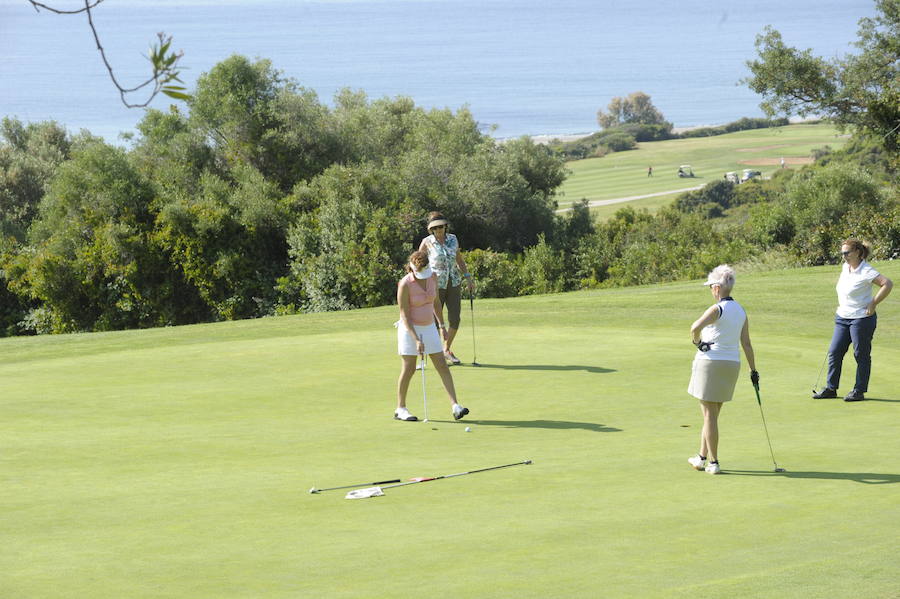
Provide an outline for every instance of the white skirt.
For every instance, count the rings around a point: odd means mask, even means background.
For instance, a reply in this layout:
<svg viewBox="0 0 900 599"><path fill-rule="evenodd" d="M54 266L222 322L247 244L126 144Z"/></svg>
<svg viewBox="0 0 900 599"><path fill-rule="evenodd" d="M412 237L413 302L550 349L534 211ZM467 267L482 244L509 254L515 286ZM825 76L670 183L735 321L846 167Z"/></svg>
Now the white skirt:
<svg viewBox="0 0 900 599"><path fill-rule="evenodd" d="M726 402L731 400L740 372L740 362L721 360L695 359L692 365L692 374L687 392L699 400L711 402Z"/></svg>
<svg viewBox="0 0 900 599"><path fill-rule="evenodd" d="M443 349L443 344L436 325L432 323L427 325L413 325L414 330L424 342L426 354L442 353ZM415 341L404 326L398 322L396 325L398 338L398 355L418 355L417 346Z"/></svg>

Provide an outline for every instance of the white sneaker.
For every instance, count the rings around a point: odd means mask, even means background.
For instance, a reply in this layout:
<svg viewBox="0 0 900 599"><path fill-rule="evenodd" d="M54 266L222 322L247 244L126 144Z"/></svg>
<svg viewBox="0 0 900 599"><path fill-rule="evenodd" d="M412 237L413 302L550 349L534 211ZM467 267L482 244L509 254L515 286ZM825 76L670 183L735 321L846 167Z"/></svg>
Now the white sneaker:
<svg viewBox="0 0 900 599"><path fill-rule="evenodd" d="M721 472L720 465L716 462L709 462L705 468L705 471L710 474L718 474Z"/></svg>
<svg viewBox="0 0 900 599"><path fill-rule="evenodd" d="M418 421L417 417L411 414L406 407L395 409L394 418L402 421Z"/></svg>
<svg viewBox="0 0 900 599"><path fill-rule="evenodd" d="M468 409L459 404L454 404L452 409L452 413L455 420L459 420L469 413Z"/></svg>
<svg viewBox="0 0 900 599"><path fill-rule="evenodd" d="M705 458L701 458L699 454L688 459L688 463L696 470L700 471L704 470L705 466L706 466L706 462Z"/></svg>

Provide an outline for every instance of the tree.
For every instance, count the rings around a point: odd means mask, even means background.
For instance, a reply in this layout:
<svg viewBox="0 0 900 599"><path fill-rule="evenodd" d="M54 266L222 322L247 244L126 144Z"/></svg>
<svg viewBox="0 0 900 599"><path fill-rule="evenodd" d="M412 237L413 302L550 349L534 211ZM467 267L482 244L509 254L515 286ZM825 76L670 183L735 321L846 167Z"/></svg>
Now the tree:
<svg viewBox="0 0 900 599"><path fill-rule="evenodd" d="M179 62L183 55L182 51L176 52L171 49L172 37L162 32L157 34L158 44L151 45L148 59L151 64L152 73L150 77L139 85L129 88L123 87L117 79L108 59L93 21L92 10L105 0L84 0L84 7L74 10L61 10L34 0L27 0L38 13L42 9L58 14L68 15L85 13L98 50L112 82L119 92L122 103L129 108L146 107L160 92L175 99L188 100L192 97L185 92L186 87L173 84L173 82L181 83ZM150 96L142 103L130 103L127 99L130 94L144 89L150 86Z"/></svg>
<svg viewBox="0 0 900 599"><path fill-rule="evenodd" d="M640 91L630 93L627 97L614 97L607 107L608 113L604 113L601 109L597 113L597 121L602 128L607 129L627 124L650 125L663 125L671 129L672 125L666 121L663 115L652 103L650 96Z"/></svg>
<svg viewBox="0 0 900 599"><path fill-rule="evenodd" d="M54 122L49 122L26 125L15 119L4 118L0 124L0 236L11 236L20 242L24 241L26 232L36 214L39 203L51 178L60 164L68 158L72 143L63 127Z"/></svg>
<svg viewBox="0 0 900 599"><path fill-rule="evenodd" d="M830 59L813 56L811 49L801 51L786 45L778 31L769 26L757 37L756 46L760 59L747 62L753 76L743 81L755 92L763 96L762 108L770 117L780 113L787 116L817 114L827 116L840 125L853 126L877 139L890 152L896 154L900 148L900 0L876 0L877 15L873 18L864 18L859 21L859 39L855 44L861 53Z"/></svg>
<svg viewBox="0 0 900 599"><path fill-rule="evenodd" d="M115 329L170 324L159 319L160 296L178 291L162 282L171 271L166 267L162 256L153 250L148 234L152 225L152 216L148 209L151 190L128 163L124 151L98 141L73 153L72 159L61 164L41 202L38 215L29 230L30 246L13 261L17 275L9 286L18 295L40 301L49 314L49 331L56 332Z"/></svg>

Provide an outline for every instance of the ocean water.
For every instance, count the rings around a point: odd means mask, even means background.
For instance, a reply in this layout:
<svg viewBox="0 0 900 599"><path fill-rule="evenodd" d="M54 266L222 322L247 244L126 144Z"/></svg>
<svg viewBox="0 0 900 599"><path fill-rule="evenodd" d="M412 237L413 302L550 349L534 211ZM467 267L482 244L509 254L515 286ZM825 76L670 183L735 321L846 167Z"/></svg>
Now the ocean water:
<svg viewBox="0 0 900 599"><path fill-rule="evenodd" d="M335 92L345 87L364 90L371 98L405 95L423 107L469 108L483 129L497 136L586 133L597 129L596 115L612 98L640 90L651 95L654 103L676 127L726 123L745 116L761 116L758 97L738 81L749 74L745 62L755 57L754 39L769 24L782 32L787 43L830 58L852 52L859 18L875 14L872 0L528 0L107 0L94 9L94 20L117 75L126 88L148 77L147 49L159 30L174 36L174 46L185 51L183 80L191 89L199 75L234 53L271 60L274 66L329 104ZM13 116L26 121L56 120L75 132L83 127L114 142L120 132L133 131L144 111L123 107L100 59L84 15L61 15L35 10L27 0L0 0L0 116ZM55 8L78 8L80 0L44 0ZM165 110L171 100L159 96L151 106Z"/></svg>

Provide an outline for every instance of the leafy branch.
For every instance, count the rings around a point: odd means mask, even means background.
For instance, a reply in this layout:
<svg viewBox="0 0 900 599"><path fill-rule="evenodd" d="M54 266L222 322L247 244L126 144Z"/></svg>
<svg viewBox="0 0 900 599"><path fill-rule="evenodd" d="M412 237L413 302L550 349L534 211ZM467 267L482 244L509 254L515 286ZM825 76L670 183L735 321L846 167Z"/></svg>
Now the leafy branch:
<svg viewBox="0 0 900 599"><path fill-rule="evenodd" d="M171 49L172 37L162 32L157 33L158 42L150 46L148 59L152 68L152 75L142 83L130 88L124 87L117 79L103 47L93 19L92 10L105 0L84 0L84 7L74 10L64 10L55 8L36 0L26 0L39 12L43 9L56 14L74 14L85 13L98 50L112 82L119 92L122 103L129 108L139 108L148 106L160 92L174 99L186 101L191 99L179 77L182 67L178 64L183 55L182 51L175 52ZM129 103L127 95L149 87L150 96L142 103Z"/></svg>

